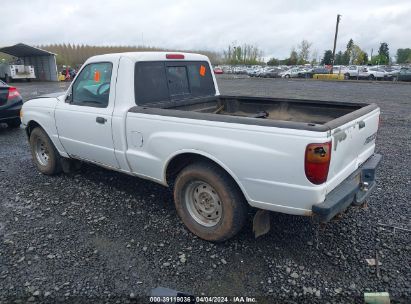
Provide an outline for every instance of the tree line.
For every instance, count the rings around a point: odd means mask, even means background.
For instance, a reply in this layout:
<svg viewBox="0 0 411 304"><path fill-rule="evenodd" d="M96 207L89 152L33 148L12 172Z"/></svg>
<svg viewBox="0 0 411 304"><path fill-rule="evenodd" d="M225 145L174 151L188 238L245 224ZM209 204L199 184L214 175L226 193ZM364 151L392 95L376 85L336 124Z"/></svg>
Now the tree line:
<svg viewBox="0 0 411 304"><path fill-rule="evenodd" d="M237 65L238 64L243 64L252 65L259 64L263 63L263 52L256 46L250 44L238 45L234 43L229 45L227 49L223 53L223 62L227 64Z"/></svg>
<svg viewBox="0 0 411 304"><path fill-rule="evenodd" d="M335 55L335 60L333 64L333 55L332 50L325 50L319 64L328 65L334 64L335 65L363 65L367 64L378 65L387 65L392 63L391 60L388 43L382 42L379 47L377 54L369 58L368 54L358 45L354 43L352 38L348 42L344 51L340 50ZM318 55L317 51L311 51L312 44L304 39L297 47L297 49L293 47L288 58L281 60L276 58L272 58L266 63L270 65L301 65L310 63L314 65L318 63L317 57ZM403 49L398 49L396 55L397 59L396 62L400 64L411 63L411 48L405 48Z"/></svg>
<svg viewBox="0 0 411 304"><path fill-rule="evenodd" d="M169 49L144 46L100 46L68 44L50 44L48 45L39 45L38 47L53 53L57 54L56 59L58 65L61 66L65 65L66 66L79 67L91 56L113 53L115 53L145 51L170 51ZM217 64L221 63L221 55L216 52L201 50L197 50L195 51L183 51L186 52L199 53L208 56L213 64Z"/></svg>
<svg viewBox="0 0 411 304"><path fill-rule="evenodd" d="M170 51L169 49L145 46L96 46L80 44L72 44L57 44L39 45L38 47L57 54L56 59L59 66L67 65L74 67L78 67L86 61L91 56L110 53L146 51ZM184 52L193 52L203 54L209 57L211 62L215 65L224 63L233 65L240 64L251 65L264 64L263 52L258 46L250 44L244 44L232 43L222 52L218 52L203 50L190 50ZM378 64L382 65L391 63L388 43L385 42L381 43L377 53L371 59L351 38L348 42L344 51L340 50L335 55L335 65L345 65L354 64L358 65L367 64ZM304 39L295 47L291 48L290 55L284 59L270 58L267 62L268 65L301 65L309 63L314 65L319 63L328 65L332 63L332 50L326 50L320 60L317 50L312 50L312 43ZM396 53L397 63L402 64L407 63L411 63L411 48L399 48ZM13 57L0 53L0 60L10 61Z"/></svg>

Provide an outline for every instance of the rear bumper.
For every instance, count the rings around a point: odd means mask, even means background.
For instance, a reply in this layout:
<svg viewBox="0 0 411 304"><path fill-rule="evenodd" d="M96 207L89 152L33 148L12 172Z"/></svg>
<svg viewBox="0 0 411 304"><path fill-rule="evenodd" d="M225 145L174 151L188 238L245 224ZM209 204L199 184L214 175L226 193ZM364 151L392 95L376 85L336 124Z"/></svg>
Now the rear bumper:
<svg viewBox="0 0 411 304"><path fill-rule="evenodd" d="M19 101L9 106L6 107L8 108L0 108L0 122L2 121L6 121L12 119L21 117L20 116L20 111L22 107L23 103L22 101Z"/></svg>
<svg viewBox="0 0 411 304"><path fill-rule="evenodd" d="M378 154L374 154L359 168L337 187L327 195L323 203L313 205L312 210L315 217L321 222L327 222L333 218L334 216L348 208L352 204L357 205L361 204L370 194L376 186L375 177L375 172L378 165L382 159L382 155Z"/></svg>

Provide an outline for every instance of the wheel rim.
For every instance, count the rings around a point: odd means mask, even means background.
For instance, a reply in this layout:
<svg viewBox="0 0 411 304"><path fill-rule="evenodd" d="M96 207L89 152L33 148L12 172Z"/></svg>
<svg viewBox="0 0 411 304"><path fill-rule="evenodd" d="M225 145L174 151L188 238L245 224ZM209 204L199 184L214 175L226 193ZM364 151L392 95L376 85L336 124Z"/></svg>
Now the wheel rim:
<svg viewBox="0 0 411 304"><path fill-rule="evenodd" d="M47 165L49 161L49 152L47 146L45 142L39 138L36 140L35 149L35 153L37 161L43 166L47 166Z"/></svg>
<svg viewBox="0 0 411 304"><path fill-rule="evenodd" d="M189 184L185 193L185 202L187 209L194 220L198 223L204 226L208 227L212 227L218 224L222 216L222 204L221 200L219 196L213 187L206 183L202 181L194 181Z"/></svg>

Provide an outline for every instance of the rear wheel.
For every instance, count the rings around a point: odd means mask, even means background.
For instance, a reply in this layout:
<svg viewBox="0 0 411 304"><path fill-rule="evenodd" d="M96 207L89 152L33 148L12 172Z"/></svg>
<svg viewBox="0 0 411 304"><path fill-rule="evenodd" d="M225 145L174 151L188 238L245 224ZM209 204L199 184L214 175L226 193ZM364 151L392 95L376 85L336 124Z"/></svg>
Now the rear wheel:
<svg viewBox="0 0 411 304"><path fill-rule="evenodd" d="M30 135L30 145L31 149L32 157L39 171L44 174L49 175L53 175L61 172L61 157L48 136L43 129L38 127L33 130Z"/></svg>
<svg viewBox="0 0 411 304"><path fill-rule="evenodd" d="M286 74L288 75L283 76L286 78L290 78L290 75Z"/></svg>
<svg viewBox="0 0 411 304"><path fill-rule="evenodd" d="M9 121L7 121L7 125L11 128L17 128L21 125L21 121L20 118L17 118Z"/></svg>
<svg viewBox="0 0 411 304"><path fill-rule="evenodd" d="M344 75L344 79L347 80L351 79L350 78L350 73L349 75L348 73Z"/></svg>
<svg viewBox="0 0 411 304"><path fill-rule="evenodd" d="M191 164L183 169L177 177L174 186L174 198L177 211L180 217L183 222L191 232L203 239L217 242L226 240L237 234L244 225L246 220L248 205L240 190L231 177L222 169L212 164L205 162Z"/></svg>
<svg viewBox="0 0 411 304"><path fill-rule="evenodd" d="M368 79L371 80L375 80L375 76L371 74L372 75L369 75Z"/></svg>

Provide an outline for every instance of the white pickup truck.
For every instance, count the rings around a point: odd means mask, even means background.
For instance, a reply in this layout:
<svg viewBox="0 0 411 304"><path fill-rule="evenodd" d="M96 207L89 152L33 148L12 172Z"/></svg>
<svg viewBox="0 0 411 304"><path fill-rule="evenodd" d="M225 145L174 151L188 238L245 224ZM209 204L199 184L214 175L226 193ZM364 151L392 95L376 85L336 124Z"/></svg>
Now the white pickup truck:
<svg viewBox="0 0 411 304"><path fill-rule="evenodd" d="M32 81L31 80L36 78L34 68L33 66L20 64L16 64L0 63L0 79L2 79L7 83L11 82L11 81L24 79L28 81Z"/></svg>
<svg viewBox="0 0 411 304"><path fill-rule="evenodd" d="M321 222L326 222L353 204L361 204L375 185L375 170L382 157L374 152L380 112L376 104L349 103L262 97L221 96L208 58L202 55L185 53L142 52L103 55L89 58L77 75L67 92L33 99L24 104L21 115L29 138L33 159L41 173L53 175L70 166L78 160L90 162L109 169L151 180L174 189L175 206L184 224L196 235L209 241L223 241L235 235L246 222L248 205L259 209L304 216L313 216Z"/></svg>

